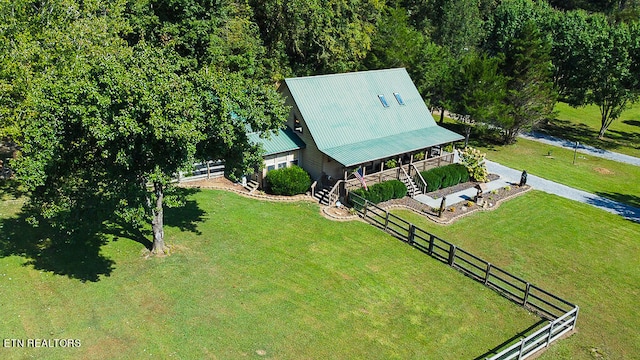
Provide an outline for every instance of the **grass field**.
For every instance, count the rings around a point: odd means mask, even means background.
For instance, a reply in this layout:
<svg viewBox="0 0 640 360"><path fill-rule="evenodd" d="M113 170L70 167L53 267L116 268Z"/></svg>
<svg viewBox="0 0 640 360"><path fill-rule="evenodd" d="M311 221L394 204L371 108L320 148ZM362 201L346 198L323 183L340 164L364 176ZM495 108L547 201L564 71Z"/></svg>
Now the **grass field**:
<svg viewBox="0 0 640 360"><path fill-rule="evenodd" d="M640 157L640 103L635 104L621 114L620 118L614 121L605 134L605 138L601 140L597 138L598 132L600 128L600 113L598 107L593 105L577 108L573 108L563 103L557 103L555 109L557 112L557 119L553 121L548 125L543 128L543 131L557 137L579 142L600 148Z"/></svg>
<svg viewBox="0 0 640 360"><path fill-rule="evenodd" d="M523 169L532 174L617 201L640 207L640 187L638 183L640 179L640 167L578 153L573 165L574 151L519 138L516 144L504 146L485 146L479 148L486 152L488 159L518 170Z"/></svg>
<svg viewBox="0 0 640 360"><path fill-rule="evenodd" d="M141 244L124 238L111 238L94 254L78 251L83 257L61 267L54 252L41 251L40 257L52 257L47 262L36 257L33 248L46 247L48 241L15 217L21 201L6 198L0 204L0 306L2 313L0 336L4 339L80 339L80 348L0 348L0 359L36 358L47 359L83 358L88 359L114 358L131 359L151 358L212 359L266 358L289 359L367 358L378 359L472 359L539 322L538 318L455 271L362 222L335 223L320 216L316 203L271 203L248 199L227 192L203 191L191 195L187 210L167 211L166 238L175 249L170 257L145 259ZM577 294L551 279L554 290L578 302ZM23 244L24 254L13 243ZM517 275L527 269L515 269Z"/></svg>
<svg viewBox="0 0 640 360"><path fill-rule="evenodd" d="M637 309L640 292L640 224L634 223L590 206L535 191L504 203L495 211L476 214L462 219L450 226L436 225L409 211L394 211L397 215L462 247L580 306L580 313L576 334L552 346L540 359L637 359L640 352L640 319Z"/></svg>

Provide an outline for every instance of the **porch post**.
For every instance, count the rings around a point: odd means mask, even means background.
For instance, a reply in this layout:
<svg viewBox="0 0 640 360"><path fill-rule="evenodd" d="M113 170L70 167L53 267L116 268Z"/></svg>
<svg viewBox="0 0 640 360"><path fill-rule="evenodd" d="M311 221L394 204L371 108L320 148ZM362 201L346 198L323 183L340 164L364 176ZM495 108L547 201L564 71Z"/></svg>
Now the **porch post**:
<svg viewBox="0 0 640 360"><path fill-rule="evenodd" d="M366 167L362 167L362 171L363 171L362 175L363 179L366 175Z"/></svg>
<svg viewBox="0 0 640 360"><path fill-rule="evenodd" d="M413 154L411 154L410 157L410 163L408 164L412 164L413 162Z"/></svg>
<svg viewBox="0 0 640 360"><path fill-rule="evenodd" d="M348 172L345 168L344 175L344 180L347 181L348 176Z"/></svg>

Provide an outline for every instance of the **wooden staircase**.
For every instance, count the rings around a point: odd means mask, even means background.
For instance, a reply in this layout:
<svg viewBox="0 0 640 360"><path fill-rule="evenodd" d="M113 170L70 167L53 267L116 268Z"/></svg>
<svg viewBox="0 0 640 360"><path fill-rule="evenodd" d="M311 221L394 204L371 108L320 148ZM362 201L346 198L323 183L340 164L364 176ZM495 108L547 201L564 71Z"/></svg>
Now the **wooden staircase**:
<svg viewBox="0 0 640 360"><path fill-rule="evenodd" d="M331 189L330 187L323 187L322 189L316 190L314 194L314 198L322 205L329 205L329 196Z"/></svg>
<svg viewBox="0 0 640 360"><path fill-rule="evenodd" d="M249 180L246 185L245 188L246 189L250 192L248 193L253 193L259 187L259 183L257 181L253 180Z"/></svg>

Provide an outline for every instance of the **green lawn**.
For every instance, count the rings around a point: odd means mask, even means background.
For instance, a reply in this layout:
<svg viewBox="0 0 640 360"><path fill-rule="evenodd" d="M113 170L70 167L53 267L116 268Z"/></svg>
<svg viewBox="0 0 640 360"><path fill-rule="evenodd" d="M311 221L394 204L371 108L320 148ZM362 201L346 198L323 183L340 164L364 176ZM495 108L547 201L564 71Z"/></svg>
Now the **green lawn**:
<svg viewBox="0 0 640 360"><path fill-rule="evenodd" d="M42 252L40 257L33 255L51 241L16 218L20 202L6 198L0 205L0 307L3 311L0 332L3 339L80 339L81 348L0 348L1 359L35 358L136 359L144 358L215 359L262 358L293 359L375 358L380 359L473 359L541 320L486 288L364 222L332 222L321 217L316 203L265 203L220 191L202 191L191 195L188 209L167 211L166 240L175 247L171 257L146 259L141 244L124 238L109 237L98 253L77 251L79 259L71 259L54 252ZM581 299L552 280L554 290L576 301ZM519 268L514 273L528 275Z"/></svg>
<svg viewBox="0 0 640 360"><path fill-rule="evenodd" d="M398 215L503 268L580 306L580 313L576 334L553 345L540 359L636 359L640 351L640 319L637 308L640 295L640 224L634 223L590 206L543 193L534 191L504 203L495 211L478 213L462 219L450 226L436 225L409 211L394 211Z"/></svg>
<svg viewBox="0 0 640 360"><path fill-rule="evenodd" d="M578 141L585 144L638 157L640 157L640 103L637 103L622 113L619 119L615 120L605 134L605 138L602 140L597 139L598 132L600 128L600 113L598 107L593 105L577 108L573 108L563 103L558 103L555 108L557 112L557 119L553 121L548 125L543 128L543 131L555 136L573 141Z"/></svg>
<svg viewBox="0 0 640 360"><path fill-rule="evenodd" d="M480 147L487 155L487 159L491 160L518 170L523 169L532 174L576 188L635 206L640 208L640 187L637 183L640 179L640 167L621 163L578 153L575 165L573 164L574 154L572 150L560 148L534 141L519 138L516 144L505 146L490 146Z"/></svg>

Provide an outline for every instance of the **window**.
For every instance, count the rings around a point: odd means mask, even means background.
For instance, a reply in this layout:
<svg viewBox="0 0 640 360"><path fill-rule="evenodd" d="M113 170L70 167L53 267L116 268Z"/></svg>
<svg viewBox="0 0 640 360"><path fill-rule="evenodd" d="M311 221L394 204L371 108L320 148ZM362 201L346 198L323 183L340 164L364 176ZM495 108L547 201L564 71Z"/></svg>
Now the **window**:
<svg viewBox="0 0 640 360"><path fill-rule="evenodd" d="M286 162L282 162L278 164L278 169L285 168L286 166Z"/></svg>
<svg viewBox="0 0 640 360"><path fill-rule="evenodd" d="M302 127L301 122L298 118L294 118L294 130L297 132L301 133L303 132L303 128Z"/></svg>
<svg viewBox="0 0 640 360"><path fill-rule="evenodd" d="M400 94L396 92L395 91L394 95L396 99L400 106L401 105L405 105L405 104Z"/></svg>
<svg viewBox="0 0 640 360"><path fill-rule="evenodd" d="M267 168L267 172L268 172L275 169L275 165L268 165Z"/></svg>
<svg viewBox="0 0 640 360"><path fill-rule="evenodd" d="M290 164L291 166L296 165L297 167L298 163L298 160L296 159L290 162Z"/></svg>
<svg viewBox="0 0 640 360"><path fill-rule="evenodd" d="M387 101L384 96L385 95L380 94L379 96L378 94L378 97L380 101L385 108L388 108L389 106L388 102Z"/></svg>

